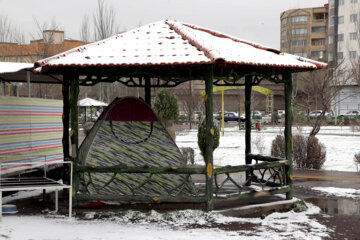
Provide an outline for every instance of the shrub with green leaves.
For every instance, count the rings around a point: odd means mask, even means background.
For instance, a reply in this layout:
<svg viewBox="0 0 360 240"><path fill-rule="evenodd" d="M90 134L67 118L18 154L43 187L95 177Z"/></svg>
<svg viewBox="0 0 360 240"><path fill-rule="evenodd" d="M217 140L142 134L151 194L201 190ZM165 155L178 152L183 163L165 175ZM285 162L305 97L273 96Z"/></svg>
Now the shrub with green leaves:
<svg viewBox="0 0 360 240"><path fill-rule="evenodd" d="M153 108L159 119L164 126L167 127L172 124L173 121L177 120L179 113L178 102L177 97L168 91L164 89L162 90L156 94L156 96L155 100L153 104Z"/></svg>
<svg viewBox="0 0 360 240"><path fill-rule="evenodd" d="M205 162L206 158L206 144L205 142L207 129L206 131L206 122L205 118L201 118L198 125L198 145L202 156L203 156ZM219 146L220 134L220 129L218 125L214 122L213 125L214 132L213 139L213 150L214 150Z"/></svg>

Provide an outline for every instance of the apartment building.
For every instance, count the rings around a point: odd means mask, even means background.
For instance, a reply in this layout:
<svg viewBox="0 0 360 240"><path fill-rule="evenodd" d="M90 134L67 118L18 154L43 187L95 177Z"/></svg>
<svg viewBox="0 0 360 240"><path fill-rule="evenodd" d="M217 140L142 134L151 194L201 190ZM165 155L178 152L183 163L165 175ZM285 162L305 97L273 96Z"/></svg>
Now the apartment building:
<svg viewBox="0 0 360 240"><path fill-rule="evenodd" d="M327 58L328 54L327 50L328 42L328 8L326 4L324 7L293 9L281 13L281 51L286 52L303 57L305 57L324 62L327 62Z"/></svg>
<svg viewBox="0 0 360 240"><path fill-rule="evenodd" d="M342 88L333 103L335 112L340 115L352 110L360 110L360 89L359 84L360 80L359 67L360 41L359 43L360 3L358 0L329 0L329 37L328 35L329 48L328 58L329 62L329 68L335 70L336 76L338 79L338 84L336 87Z"/></svg>

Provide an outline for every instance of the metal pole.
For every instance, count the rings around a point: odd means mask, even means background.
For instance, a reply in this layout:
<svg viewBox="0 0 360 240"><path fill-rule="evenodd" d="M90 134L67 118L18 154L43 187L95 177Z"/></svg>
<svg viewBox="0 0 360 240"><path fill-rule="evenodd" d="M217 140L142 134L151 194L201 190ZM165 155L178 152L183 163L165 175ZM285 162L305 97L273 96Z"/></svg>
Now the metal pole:
<svg viewBox="0 0 360 240"><path fill-rule="evenodd" d="M73 164L71 161L70 166L70 181L69 196L69 219L71 219L72 215L72 194L73 190L72 186L73 182Z"/></svg>

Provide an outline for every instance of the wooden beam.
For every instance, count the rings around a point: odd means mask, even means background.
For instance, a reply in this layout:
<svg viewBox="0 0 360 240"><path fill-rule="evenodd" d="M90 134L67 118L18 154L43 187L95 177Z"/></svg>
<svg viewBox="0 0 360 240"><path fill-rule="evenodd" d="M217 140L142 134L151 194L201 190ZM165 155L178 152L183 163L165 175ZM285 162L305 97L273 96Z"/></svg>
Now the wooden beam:
<svg viewBox="0 0 360 240"><path fill-rule="evenodd" d="M124 167L114 166L110 167L92 166L79 166L75 165L74 167L74 171L79 172L89 172L110 173L142 173L163 174L206 174L206 172L205 168L188 168L166 167L150 167L146 166L134 167Z"/></svg>
<svg viewBox="0 0 360 240"><path fill-rule="evenodd" d="M204 203L205 201L204 197L196 197L183 195L175 196L168 196L170 195L163 196L159 195L159 196L134 195L105 194L77 194L76 196L76 200L80 202L83 201L112 201L127 202L152 203L172 202L185 203Z"/></svg>
<svg viewBox="0 0 360 240"><path fill-rule="evenodd" d="M251 153L251 105L251 101L252 81L252 77L253 76L249 75L245 77L245 127L245 163L247 164L251 164L251 158L247 155ZM250 179L250 174L247 170L246 175L246 180Z"/></svg>
<svg viewBox="0 0 360 240"><path fill-rule="evenodd" d="M242 198L254 197L262 195L261 196L280 194L290 192L290 187L288 186L283 186L285 187L281 187L274 189L267 190L257 191L246 192L234 194L228 194L221 196L219 196L215 197L215 202L218 203L228 200L236 200Z"/></svg>
<svg viewBox="0 0 360 240"><path fill-rule="evenodd" d="M204 98L205 102L206 118L206 136L205 140L206 146L205 152L206 174L206 210L210 212L213 208L214 201L213 203L213 137L214 133L213 124L213 65L211 64L206 66L205 81L205 92L206 94Z"/></svg>
<svg viewBox="0 0 360 240"><path fill-rule="evenodd" d="M145 76L145 102L151 106L151 80L149 76Z"/></svg>
<svg viewBox="0 0 360 240"><path fill-rule="evenodd" d="M293 87L291 73L290 71L287 71L283 73L283 78L285 81L285 128L284 132L285 138L285 151L286 159L288 160L288 164L286 170L287 179L287 183L290 187L290 191L286 193L286 198L288 199L292 199L293 197L292 182L293 177L292 176L292 129L291 131L292 125L292 89Z"/></svg>

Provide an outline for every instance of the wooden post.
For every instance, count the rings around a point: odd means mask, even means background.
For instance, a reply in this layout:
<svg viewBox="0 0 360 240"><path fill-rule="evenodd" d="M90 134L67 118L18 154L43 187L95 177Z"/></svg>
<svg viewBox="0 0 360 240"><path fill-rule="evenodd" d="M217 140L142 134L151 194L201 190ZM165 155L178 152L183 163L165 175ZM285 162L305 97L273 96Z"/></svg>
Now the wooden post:
<svg viewBox="0 0 360 240"><path fill-rule="evenodd" d="M30 76L30 72L29 71L25 72L27 73L27 80L28 94L29 99L31 96L31 89L30 80L31 80Z"/></svg>
<svg viewBox="0 0 360 240"><path fill-rule="evenodd" d="M221 122L222 136L224 136L224 86L222 86L222 115L221 120L222 118ZM222 84L224 84L224 82L222 79Z"/></svg>
<svg viewBox="0 0 360 240"><path fill-rule="evenodd" d="M62 140L63 148L64 160L69 160L70 155L69 150L69 111L70 107L69 100L69 82L71 77L72 76L68 74L64 74L63 77L62 93L63 97L63 113L62 117L63 123L63 136Z"/></svg>
<svg viewBox="0 0 360 240"><path fill-rule="evenodd" d="M79 91L79 86L78 77L74 73L70 82L70 94L69 98L70 104L71 124L71 130L70 134L72 151L72 160L76 163L77 163L78 155L78 106L77 106Z"/></svg>
<svg viewBox="0 0 360 240"><path fill-rule="evenodd" d="M251 117L251 101L252 81L252 77L251 75L245 77L245 116L246 120L245 125L245 158L246 164L251 164L252 159L247 156L251 153ZM246 170L246 179L247 181L250 177L250 172ZM246 185L250 185L250 182L249 184Z"/></svg>
<svg viewBox="0 0 360 240"><path fill-rule="evenodd" d="M204 98L205 102L206 118L206 136L205 140L206 144L205 154L206 172L206 211L211 211L213 208L213 137L214 133L213 124L213 65L211 64L206 66L205 85L205 94L206 94Z"/></svg>
<svg viewBox="0 0 360 240"><path fill-rule="evenodd" d="M145 102L151 106L151 82L150 77L146 76L145 79Z"/></svg>
<svg viewBox="0 0 360 240"><path fill-rule="evenodd" d="M293 89L291 73L290 71L286 71L283 75L283 79L285 80L285 128L284 132L285 138L285 149L286 159L288 160L288 164L286 168L287 181L289 186L290 186L290 191L286 193L286 198L288 199L292 199L293 197L292 180L293 179L292 174L292 140L293 142L292 135L292 102L291 104L292 98L292 87Z"/></svg>

